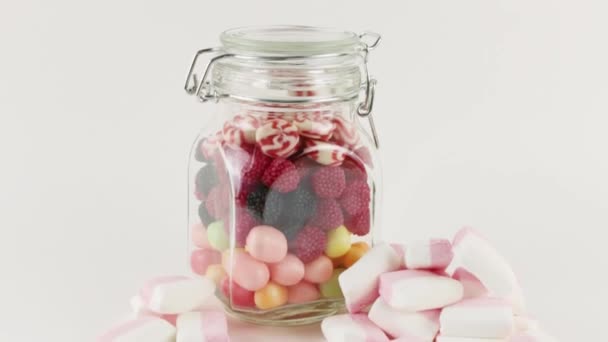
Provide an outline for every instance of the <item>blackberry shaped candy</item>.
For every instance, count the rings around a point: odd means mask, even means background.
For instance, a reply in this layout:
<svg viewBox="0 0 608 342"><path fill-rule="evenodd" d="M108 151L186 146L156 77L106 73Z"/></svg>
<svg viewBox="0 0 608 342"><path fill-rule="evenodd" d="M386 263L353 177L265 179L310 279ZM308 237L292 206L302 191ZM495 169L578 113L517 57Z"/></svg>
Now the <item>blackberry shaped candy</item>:
<svg viewBox="0 0 608 342"><path fill-rule="evenodd" d="M210 191L214 186L218 184L218 178L213 166L209 163L204 166L197 172L195 180L196 191L201 193L205 195L208 195Z"/></svg>
<svg viewBox="0 0 608 342"><path fill-rule="evenodd" d="M205 202L201 202L198 211L199 217L201 221L205 227L209 225L210 223L214 221L214 220L210 214L208 213Z"/></svg>
<svg viewBox="0 0 608 342"><path fill-rule="evenodd" d="M247 201L247 208L251 215L259 219L262 219L264 215L264 210L267 196L268 192L268 188L265 186L261 184L254 187L254 188L247 196L246 203Z"/></svg>

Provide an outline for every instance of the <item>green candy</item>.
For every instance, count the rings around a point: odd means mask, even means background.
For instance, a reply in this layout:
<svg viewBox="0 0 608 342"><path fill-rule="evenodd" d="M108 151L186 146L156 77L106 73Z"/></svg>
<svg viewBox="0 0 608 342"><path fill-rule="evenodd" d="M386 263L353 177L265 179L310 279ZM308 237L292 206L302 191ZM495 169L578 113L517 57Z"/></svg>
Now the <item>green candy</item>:
<svg viewBox="0 0 608 342"><path fill-rule="evenodd" d="M345 270L340 268L334 270L332 276L327 282L320 284L320 291L324 298L343 298L343 294L339 285L338 279L339 275Z"/></svg>
<svg viewBox="0 0 608 342"><path fill-rule="evenodd" d="M223 221L215 221L208 225L207 230L207 236L209 244L218 251L222 251L226 250L229 246L229 242L228 237L225 231Z"/></svg>

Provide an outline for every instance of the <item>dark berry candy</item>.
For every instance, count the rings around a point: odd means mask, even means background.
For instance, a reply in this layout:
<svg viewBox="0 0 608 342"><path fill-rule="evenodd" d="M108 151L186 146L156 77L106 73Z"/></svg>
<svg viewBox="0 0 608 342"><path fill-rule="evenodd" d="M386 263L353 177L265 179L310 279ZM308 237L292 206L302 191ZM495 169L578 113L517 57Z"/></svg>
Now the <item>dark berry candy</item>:
<svg viewBox="0 0 608 342"><path fill-rule="evenodd" d="M248 194L246 199L247 207L250 213L254 216L261 219L264 214L264 209L268 192L268 188L260 183Z"/></svg>
<svg viewBox="0 0 608 342"><path fill-rule="evenodd" d="M316 212L312 218L309 224L319 228L325 231L336 228L344 224L344 218L342 210L338 202L334 199L322 199L317 202Z"/></svg>
<svg viewBox="0 0 608 342"><path fill-rule="evenodd" d="M319 164L318 164L311 159L306 157L302 157L294 161L295 166L298 171L301 181L305 181L310 175L312 173L318 169L319 168Z"/></svg>
<svg viewBox="0 0 608 342"><path fill-rule="evenodd" d="M303 224L296 223L289 225L290 224L283 225L278 229L283 232L289 242L296 238L298 234L304 226Z"/></svg>
<svg viewBox="0 0 608 342"><path fill-rule="evenodd" d="M308 263L323 255L326 247L327 241L326 233L317 227L307 226L300 231L292 244L292 251L303 263Z"/></svg>
<svg viewBox="0 0 608 342"><path fill-rule="evenodd" d="M290 192L296 189L300 180L299 174L294 164L287 159L277 158L272 161L262 175L262 182L267 186L275 190L283 193Z"/></svg>
<svg viewBox="0 0 608 342"><path fill-rule="evenodd" d="M311 179L313 188L318 197L323 198L336 198L340 196L344 190L346 185L345 173L341 167L333 167L327 166L321 168L312 175Z"/></svg>
<svg viewBox="0 0 608 342"><path fill-rule="evenodd" d="M198 170L195 180L196 191L204 195L208 195L210 191L214 186L218 184L218 178L213 166L211 164L207 164Z"/></svg>
<svg viewBox="0 0 608 342"><path fill-rule="evenodd" d="M214 221L213 217L209 214L206 208L206 204L205 202L201 202L198 209L199 218L205 227L207 226Z"/></svg>
<svg viewBox="0 0 608 342"><path fill-rule="evenodd" d="M303 184L295 191L290 193L285 196L285 209L282 215L284 219L282 221L286 222L287 225L292 226L300 226L304 225L315 211L317 204L317 199L312 190Z"/></svg>
<svg viewBox="0 0 608 342"><path fill-rule="evenodd" d="M274 227L279 227L281 224L282 212L285 201L284 195L276 191L269 191L266 197L263 213L263 220L265 224L270 225Z"/></svg>

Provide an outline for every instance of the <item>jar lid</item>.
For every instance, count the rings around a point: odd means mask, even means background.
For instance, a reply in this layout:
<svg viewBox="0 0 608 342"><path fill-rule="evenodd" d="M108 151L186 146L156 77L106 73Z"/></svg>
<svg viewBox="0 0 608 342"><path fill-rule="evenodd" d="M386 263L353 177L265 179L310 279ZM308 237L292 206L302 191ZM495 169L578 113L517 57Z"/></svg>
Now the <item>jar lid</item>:
<svg viewBox="0 0 608 342"><path fill-rule="evenodd" d="M263 26L261 27L244 27L227 30L221 34L220 39L224 47L228 50L238 51L239 53L293 55L309 56L321 54L336 53L355 51L361 47L360 36L353 32L339 30L335 29L304 26Z"/></svg>

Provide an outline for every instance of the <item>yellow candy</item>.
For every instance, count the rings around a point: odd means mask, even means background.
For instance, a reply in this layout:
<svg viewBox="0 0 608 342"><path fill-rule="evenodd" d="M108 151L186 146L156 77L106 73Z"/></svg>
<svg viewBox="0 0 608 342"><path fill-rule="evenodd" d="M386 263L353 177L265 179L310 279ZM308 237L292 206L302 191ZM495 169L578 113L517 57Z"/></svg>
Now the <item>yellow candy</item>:
<svg viewBox="0 0 608 342"><path fill-rule="evenodd" d="M346 254L349 250L351 246L351 235L345 226L340 226L340 227L333 229L328 232L327 239L327 244L325 252L326 255L331 258L337 258Z"/></svg>
<svg viewBox="0 0 608 342"><path fill-rule="evenodd" d="M343 256L342 261L343 266L347 268L351 267L355 263L370 249L369 245L365 242L357 242L353 244L347 253Z"/></svg>
<svg viewBox="0 0 608 342"><path fill-rule="evenodd" d="M324 283L319 286L320 290L324 298L342 298L343 296L338 280L338 278L345 269L334 269L332 276L328 281Z"/></svg>
<svg viewBox="0 0 608 342"><path fill-rule="evenodd" d="M219 286L220 283L226 275L226 273L222 265L220 264L209 265L204 276L212 280L215 284Z"/></svg>
<svg viewBox="0 0 608 342"><path fill-rule="evenodd" d="M255 292L254 296L254 300L257 307L264 310L269 309L275 308L283 305L287 303L288 297L288 288L277 284L273 282L269 282L266 286L259 290Z"/></svg>

